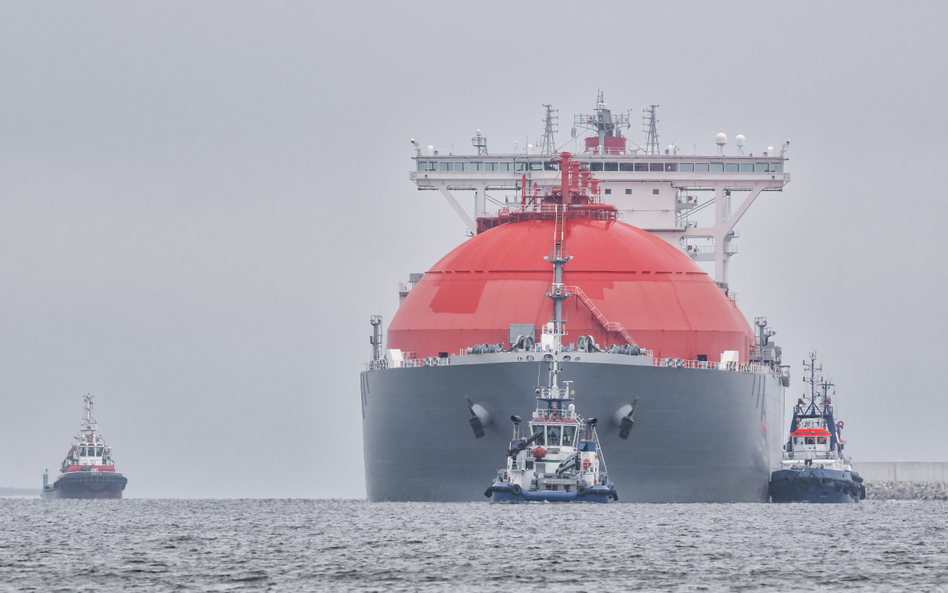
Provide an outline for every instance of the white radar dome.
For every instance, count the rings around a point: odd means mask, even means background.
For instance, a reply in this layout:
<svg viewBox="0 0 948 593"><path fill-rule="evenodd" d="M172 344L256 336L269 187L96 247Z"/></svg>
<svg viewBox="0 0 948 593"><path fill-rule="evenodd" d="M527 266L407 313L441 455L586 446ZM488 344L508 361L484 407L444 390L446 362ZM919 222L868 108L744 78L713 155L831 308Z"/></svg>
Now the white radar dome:
<svg viewBox="0 0 948 593"><path fill-rule="evenodd" d="M727 144L727 138L726 134L722 133L718 133L715 141L718 146L723 146Z"/></svg>
<svg viewBox="0 0 948 593"><path fill-rule="evenodd" d="M743 147L745 144L746 140L744 135L738 134L735 138L735 142L738 147Z"/></svg>
<svg viewBox="0 0 948 593"><path fill-rule="evenodd" d="M476 132L476 136L480 137L482 134L481 130L479 129L477 129Z"/></svg>

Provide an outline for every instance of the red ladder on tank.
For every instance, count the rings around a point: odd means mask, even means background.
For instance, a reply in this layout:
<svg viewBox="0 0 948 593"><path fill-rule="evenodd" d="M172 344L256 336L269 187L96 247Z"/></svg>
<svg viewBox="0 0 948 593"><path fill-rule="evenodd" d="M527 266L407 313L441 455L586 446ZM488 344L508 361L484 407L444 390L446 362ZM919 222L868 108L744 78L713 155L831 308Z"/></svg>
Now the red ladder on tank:
<svg viewBox="0 0 948 593"><path fill-rule="evenodd" d="M619 322L609 322L588 296L577 286L572 286L567 288L569 292L577 296L595 317L602 327L608 332L618 332L626 341L629 345L638 346L625 328Z"/></svg>
<svg viewBox="0 0 948 593"><path fill-rule="evenodd" d="M557 206L555 217L554 239L555 253L558 257L561 253L564 239L564 212Z"/></svg>

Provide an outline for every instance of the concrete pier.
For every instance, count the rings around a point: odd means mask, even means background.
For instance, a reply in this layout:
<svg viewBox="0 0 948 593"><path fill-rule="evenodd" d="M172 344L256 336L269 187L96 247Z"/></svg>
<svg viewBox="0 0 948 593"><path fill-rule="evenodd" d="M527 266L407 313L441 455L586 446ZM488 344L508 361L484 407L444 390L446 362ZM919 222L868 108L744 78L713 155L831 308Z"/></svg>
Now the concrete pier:
<svg viewBox="0 0 948 593"><path fill-rule="evenodd" d="M948 483L948 462L853 462L853 469L867 482L937 482Z"/></svg>

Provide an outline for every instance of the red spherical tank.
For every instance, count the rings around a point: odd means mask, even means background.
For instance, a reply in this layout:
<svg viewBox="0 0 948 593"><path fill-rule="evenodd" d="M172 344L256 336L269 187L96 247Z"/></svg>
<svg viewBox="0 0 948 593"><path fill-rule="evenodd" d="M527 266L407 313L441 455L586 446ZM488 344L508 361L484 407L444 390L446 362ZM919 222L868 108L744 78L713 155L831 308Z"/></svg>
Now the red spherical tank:
<svg viewBox="0 0 948 593"><path fill-rule="evenodd" d="M640 347L654 351L655 357L718 360L724 350L737 350L744 361L755 336L743 315L712 279L681 251L651 234L621 222L571 219L566 226L564 249L573 259L564 266L563 283L581 289L607 322L620 322ZM482 233L459 246L433 266L412 289L388 328L388 347L414 353L416 358L453 354L476 344L509 344L510 324L532 324L538 329L553 319L553 300L545 296L553 281L553 266L544 259L553 251L554 223L551 219L505 224ZM599 345L626 343L617 331L607 331L579 296L563 301L567 344L581 335L591 335Z"/></svg>

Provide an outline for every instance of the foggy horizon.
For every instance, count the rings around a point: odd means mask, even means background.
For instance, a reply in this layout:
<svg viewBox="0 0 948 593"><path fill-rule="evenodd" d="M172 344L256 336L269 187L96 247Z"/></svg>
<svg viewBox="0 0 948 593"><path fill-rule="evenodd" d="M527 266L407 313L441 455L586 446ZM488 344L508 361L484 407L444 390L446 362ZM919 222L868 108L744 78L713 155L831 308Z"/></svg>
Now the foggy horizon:
<svg viewBox="0 0 948 593"><path fill-rule="evenodd" d="M543 103L559 108L558 146L567 142L573 114L591 112L600 88L613 112L631 111L630 140L642 145L641 110L657 103L662 147L675 143L684 154L714 152L714 134L744 135L753 154L790 141L787 168L793 179L782 192L763 192L741 221L728 279L747 321L766 315L792 374L787 407L804 391L801 361L814 349L836 388L835 402L853 461L948 461L940 420L948 412L938 346L947 328L948 269L937 239L948 208L936 185L948 144L947 81L938 55L948 55L948 42L941 33L948 7L934 2L903 9L882 2L790 5L637 5L607 2L571 35L563 26L577 16L575 5L488 3L444 10L422 3L299 3L25 4L2 1L0 9L0 403L17 456L0 473L0 487L39 489L46 468L52 480L77 430L83 393L94 393L100 431L128 481L127 498L365 498L358 372L369 357L370 315L382 314L386 328L398 306L398 283L427 269L466 239L464 224L438 192L419 192L408 178L415 139L425 149L468 151L474 130L481 129L492 151L510 152L543 135ZM474 199L456 193L470 214Z"/></svg>

